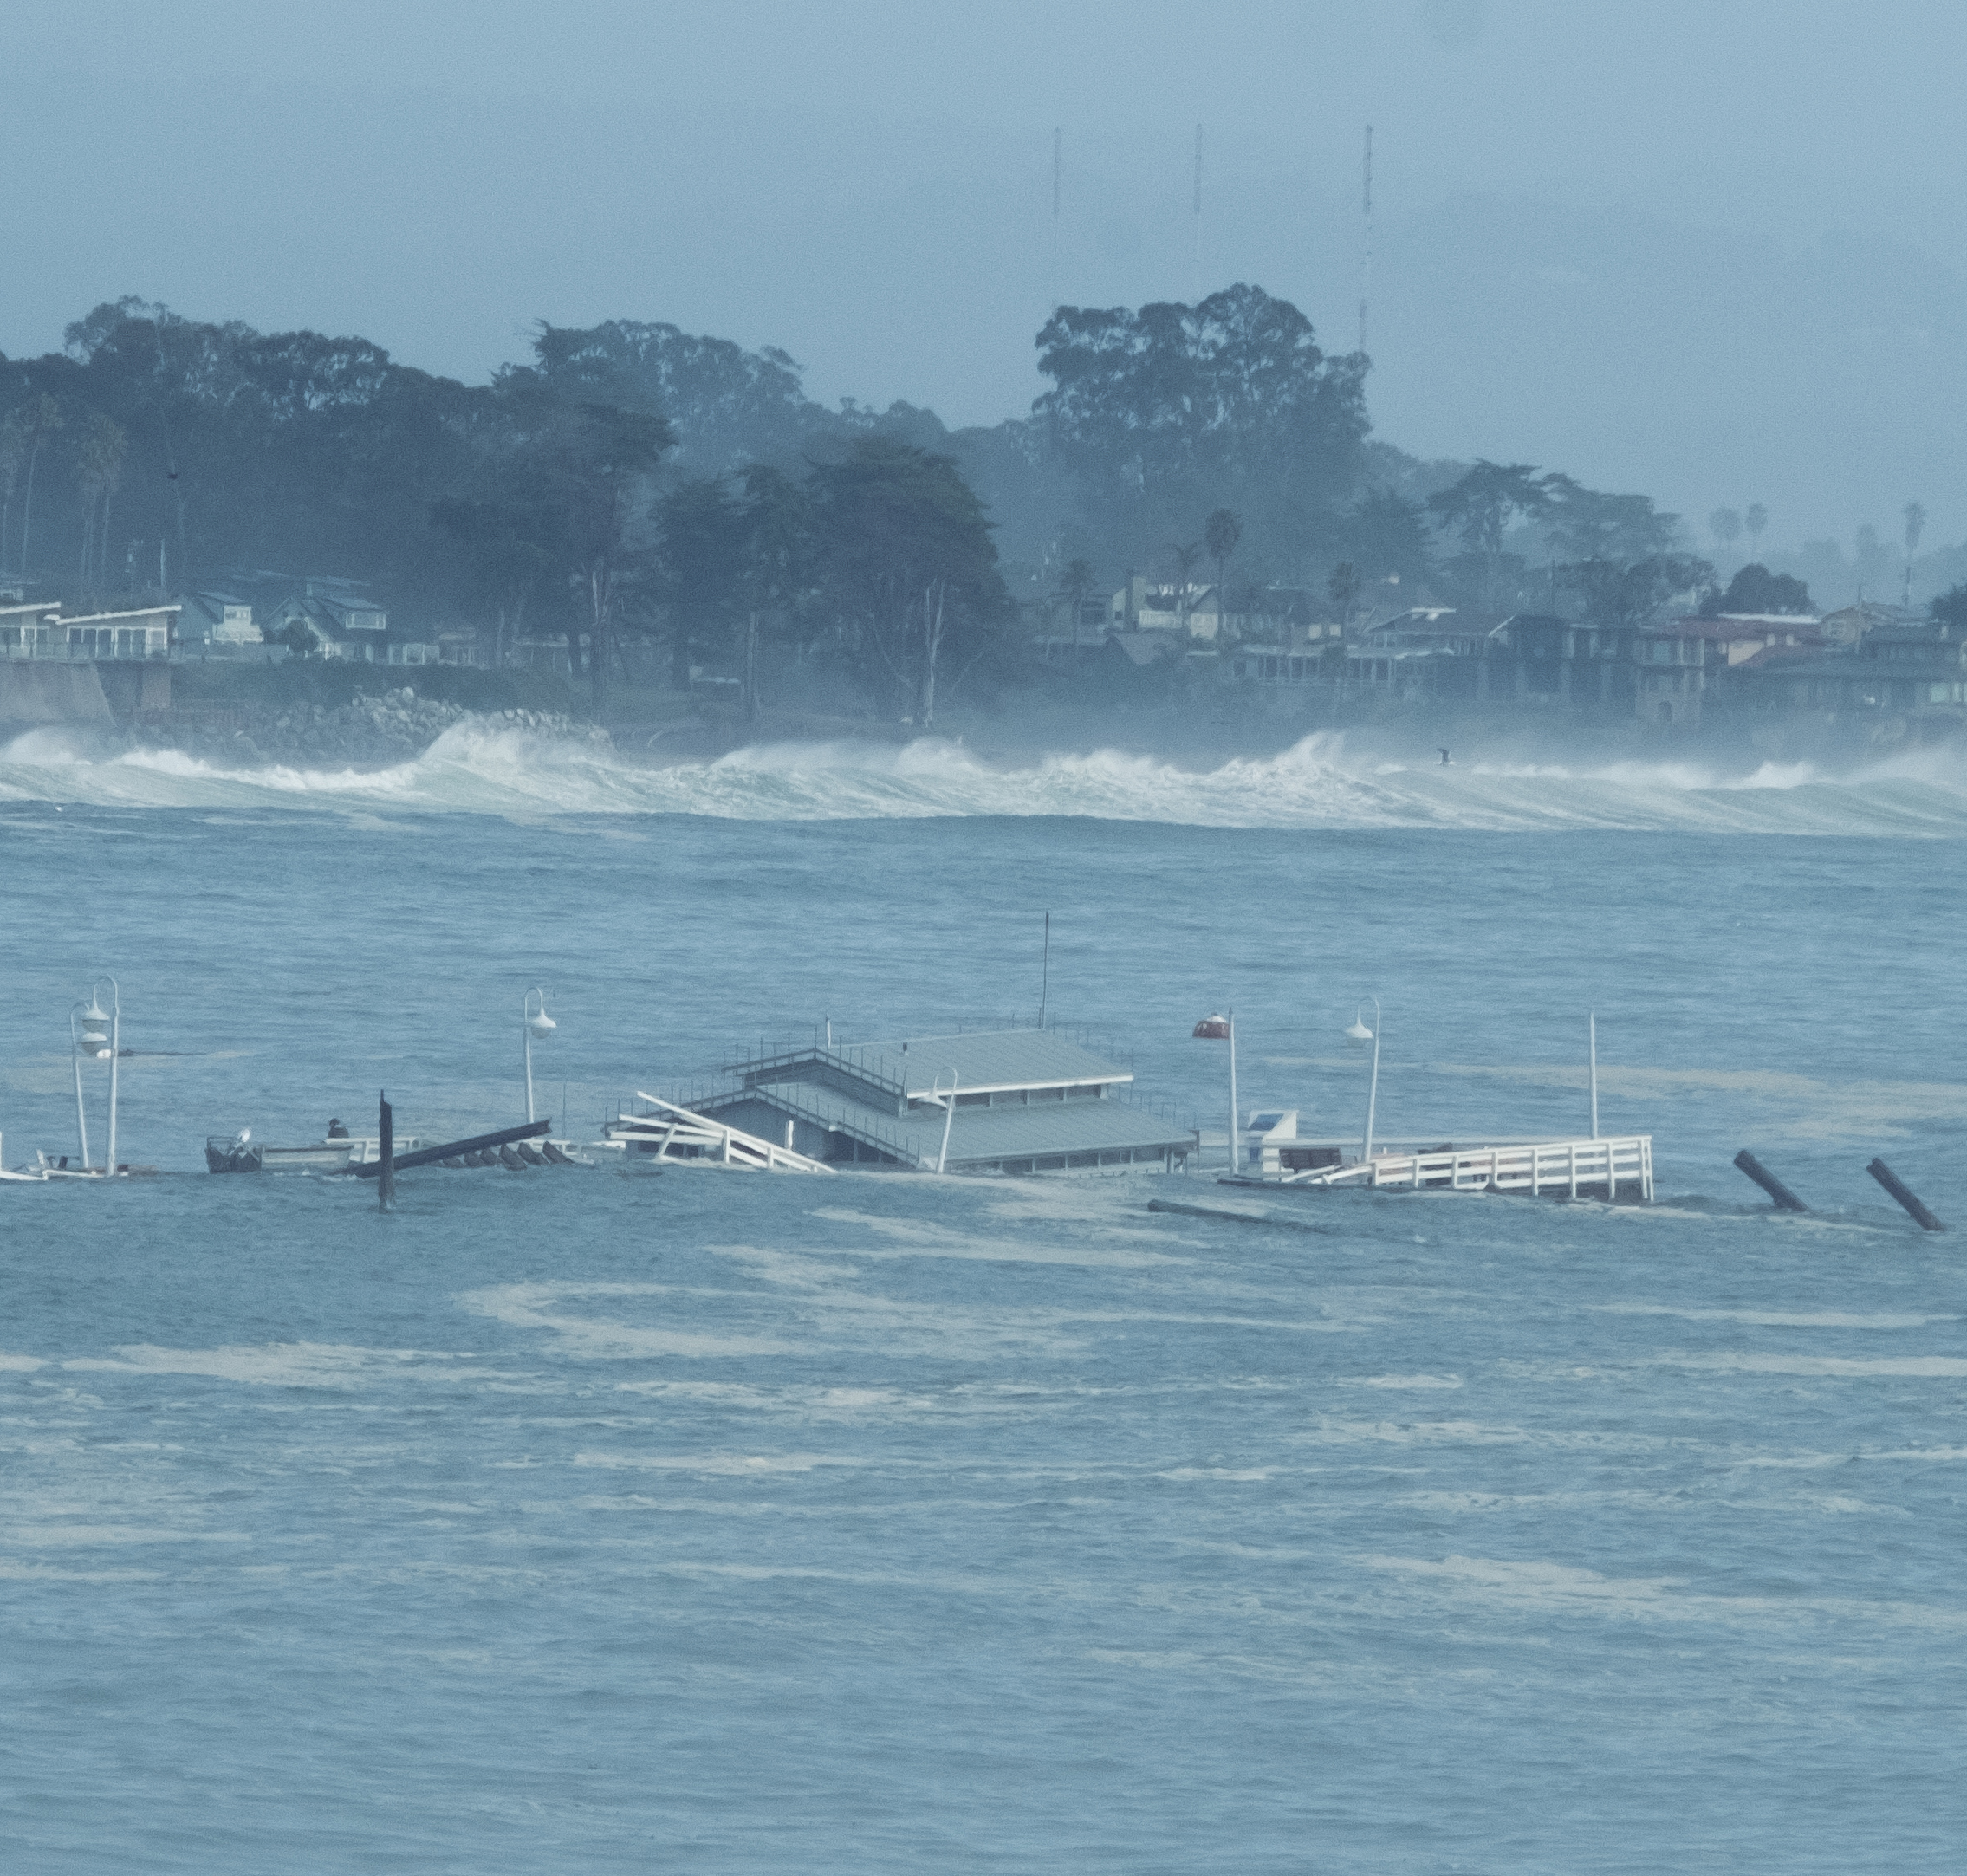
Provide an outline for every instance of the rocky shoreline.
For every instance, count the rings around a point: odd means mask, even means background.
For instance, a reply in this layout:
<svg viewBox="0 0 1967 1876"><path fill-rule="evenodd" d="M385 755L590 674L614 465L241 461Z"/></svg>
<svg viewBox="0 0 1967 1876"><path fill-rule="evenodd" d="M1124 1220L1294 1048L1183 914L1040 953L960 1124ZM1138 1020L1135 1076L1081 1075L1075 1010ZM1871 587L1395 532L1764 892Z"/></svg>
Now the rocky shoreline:
<svg viewBox="0 0 1967 1876"><path fill-rule="evenodd" d="M511 730L609 748L612 740L605 730L563 715L516 709L484 712L419 696L407 685L379 694L365 694L340 707L299 704L180 710L132 732L133 747L177 750L201 760L242 766L384 768L416 759L449 730L468 723L488 731Z"/></svg>

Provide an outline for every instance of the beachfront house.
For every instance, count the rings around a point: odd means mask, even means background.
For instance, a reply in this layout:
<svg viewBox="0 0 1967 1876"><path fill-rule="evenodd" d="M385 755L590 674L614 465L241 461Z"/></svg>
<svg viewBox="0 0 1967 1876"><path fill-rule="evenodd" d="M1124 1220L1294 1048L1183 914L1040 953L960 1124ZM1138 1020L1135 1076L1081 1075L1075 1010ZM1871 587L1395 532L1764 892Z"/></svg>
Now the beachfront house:
<svg viewBox="0 0 1967 1876"><path fill-rule="evenodd" d="M303 652L325 659L394 665L420 665L439 662L438 645L389 633L387 607L362 592L359 582L333 578L310 578L269 607L263 626L269 639L284 639Z"/></svg>
<svg viewBox="0 0 1967 1876"><path fill-rule="evenodd" d="M224 650L263 644L250 602L231 593L210 588L181 592L175 600L179 610L172 642L186 648Z"/></svg>

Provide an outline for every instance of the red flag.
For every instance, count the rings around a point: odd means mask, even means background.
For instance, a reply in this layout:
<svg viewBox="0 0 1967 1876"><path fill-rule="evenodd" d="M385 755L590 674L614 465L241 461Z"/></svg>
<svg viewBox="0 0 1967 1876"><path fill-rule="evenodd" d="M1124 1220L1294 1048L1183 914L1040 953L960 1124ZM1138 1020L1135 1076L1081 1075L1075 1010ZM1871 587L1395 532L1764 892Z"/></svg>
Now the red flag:
<svg viewBox="0 0 1967 1876"><path fill-rule="evenodd" d="M1229 1039L1230 1033L1229 1020L1219 1014L1213 1014L1197 1023L1192 1034L1194 1039Z"/></svg>

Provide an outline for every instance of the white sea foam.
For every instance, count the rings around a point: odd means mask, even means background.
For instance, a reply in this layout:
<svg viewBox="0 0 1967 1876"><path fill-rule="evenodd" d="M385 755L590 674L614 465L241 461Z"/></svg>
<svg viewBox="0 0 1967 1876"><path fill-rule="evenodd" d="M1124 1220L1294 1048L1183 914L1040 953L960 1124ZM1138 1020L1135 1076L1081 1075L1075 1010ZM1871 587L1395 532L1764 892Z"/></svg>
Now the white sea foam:
<svg viewBox="0 0 1967 1876"><path fill-rule="evenodd" d="M123 807L484 812L527 818L562 815L679 814L763 821L1051 815L1249 828L1452 828L1493 830L1665 829L1951 836L1967 834L1967 763L1954 751L1916 751L1840 775L1808 763L1768 764L1743 776L1686 763L1618 762L1594 767L1533 764L1405 768L1349 747L1343 735L1316 733L1273 757L1234 759L1203 770L1108 750L998 763L945 739L925 737L902 746L857 742L757 745L710 761L659 765L629 760L603 746L468 721L452 728L416 759L379 770L233 766L166 750L91 757L49 731L28 732L0 750L0 802L42 801Z"/></svg>
<svg viewBox="0 0 1967 1876"><path fill-rule="evenodd" d="M635 1453L582 1451L576 1454L573 1464L579 1467L685 1472L718 1476L750 1477L809 1472L821 1467L861 1465L864 1462L854 1458L812 1453L760 1454L712 1453L691 1455L649 1455Z"/></svg>
<svg viewBox="0 0 1967 1876"><path fill-rule="evenodd" d="M468 1310L516 1327L551 1331L558 1339L562 1352L581 1356L609 1358L670 1356L689 1359L788 1353L788 1345L774 1338L691 1333L651 1327L607 1317L570 1314L563 1306L569 1299L633 1299L661 1295L665 1286L618 1283L564 1285L519 1283L466 1293L458 1299Z"/></svg>
<svg viewBox="0 0 1967 1876"><path fill-rule="evenodd" d="M1885 1378L1950 1379L1967 1377L1967 1359L1933 1355L1877 1358L1873 1359L1743 1352L1669 1353L1654 1358L1655 1364L1706 1373L1786 1375L1808 1378Z"/></svg>
<svg viewBox="0 0 1967 1876"><path fill-rule="evenodd" d="M1431 1391L1460 1389L1464 1384L1459 1376L1423 1373L1400 1374L1394 1373L1367 1377L1343 1377L1336 1384L1341 1386L1398 1391Z"/></svg>
<svg viewBox="0 0 1967 1876"><path fill-rule="evenodd" d="M1660 1315L1693 1321L1724 1321L1761 1327L1889 1329L1921 1327L1931 1322L1953 1321L1954 1317L1903 1313L1865 1314L1840 1311L1788 1312L1763 1309L1719 1308L1691 1308L1666 1305L1630 1302L1609 1304L1586 1304L1581 1307L1592 1313L1651 1316Z"/></svg>
<svg viewBox="0 0 1967 1876"><path fill-rule="evenodd" d="M202 1377L262 1385L340 1388L359 1385L364 1374L382 1369L399 1373L421 1359L414 1352L375 1350L346 1346L295 1343L183 1350L150 1345L124 1345L116 1348L114 1358L74 1358L61 1364L68 1371Z"/></svg>

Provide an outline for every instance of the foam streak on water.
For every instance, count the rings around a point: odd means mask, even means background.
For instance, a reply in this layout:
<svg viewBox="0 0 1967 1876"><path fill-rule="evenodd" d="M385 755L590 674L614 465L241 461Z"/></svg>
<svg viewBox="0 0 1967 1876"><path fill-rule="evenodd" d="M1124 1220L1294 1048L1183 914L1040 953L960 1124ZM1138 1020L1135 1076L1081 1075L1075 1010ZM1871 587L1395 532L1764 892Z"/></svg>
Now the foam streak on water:
<svg viewBox="0 0 1967 1876"><path fill-rule="evenodd" d="M1967 769L1957 753L1920 752L1834 774L1799 762L1732 775L1685 763L1618 762L1595 767L1472 763L1465 767L1401 767L1348 749L1345 737L1314 734L1276 757L1237 759L1199 773L1152 758L1103 751L1016 764L985 761L951 742L926 738L897 748L871 743L782 744L745 749L711 763L634 763L602 748L465 724L447 731L418 759L377 771L230 767L166 750L90 759L75 754L57 732L33 731L0 750L0 802L39 800L101 806L451 810L530 816L555 814L690 814L754 821L999 815L1083 817L1249 828L1461 828L1486 830L1673 829L1957 837L1967 831Z"/></svg>

